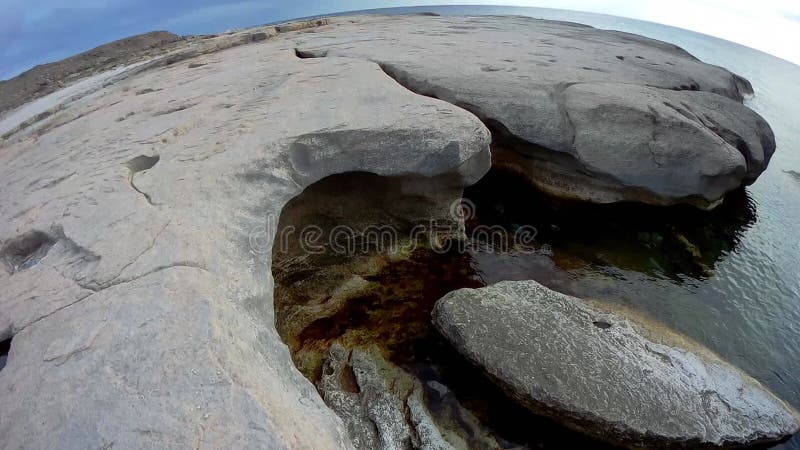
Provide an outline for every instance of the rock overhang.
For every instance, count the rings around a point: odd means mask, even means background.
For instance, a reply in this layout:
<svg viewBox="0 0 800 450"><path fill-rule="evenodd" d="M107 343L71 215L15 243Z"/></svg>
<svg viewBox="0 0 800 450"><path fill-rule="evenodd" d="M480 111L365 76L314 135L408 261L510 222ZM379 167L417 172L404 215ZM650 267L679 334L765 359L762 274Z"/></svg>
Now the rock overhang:
<svg viewBox="0 0 800 450"><path fill-rule="evenodd" d="M678 46L630 34L538 19L485 16L476 17L364 16L332 20L333 26L312 35L293 36L297 51L311 57L350 57L377 61L388 74L416 93L437 97L469 110L489 125L501 125L503 132L542 151L537 154L559 169L542 176L542 168L519 163L535 184L554 195L598 203L633 201L663 205L687 203L709 210L720 203L727 192L752 182L764 171L775 148L774 135L765 120L741 103L753 88L747 80L720 67L703 63ZM629 113L616 116L605 107L610 106ZM353 39L350 30L359 30L359 39ZM632 127L630 120L645 121ZM572 157L564 164L562 154Z"/></svg>

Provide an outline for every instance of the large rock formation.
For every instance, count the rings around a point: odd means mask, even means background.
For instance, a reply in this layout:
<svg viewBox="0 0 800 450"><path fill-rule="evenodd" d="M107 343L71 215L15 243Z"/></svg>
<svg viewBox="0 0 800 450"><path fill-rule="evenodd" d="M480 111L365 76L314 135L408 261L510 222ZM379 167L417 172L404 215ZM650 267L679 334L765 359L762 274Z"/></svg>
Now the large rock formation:
<svg viewBox="0 0 800 450"><path fill-rule="evenodd" d="M158 448L348 448L342 421L325 405L314 388L297 370L275 330L270 259L274 226L284 204L310 184L336 172L365 171L387 177L443 177L451 188L475 183L489 168L489 132L475 116L446 102L417 95L399 85L372 62L348 58L301 60L280 33L268 39L183 61L120 72L97 88L55 103L50 115L17 128L0 145L0 259L0 342L12 338L6 366L0 372L0 448L92 447Z"/></svg>
<svg viewBox="0 0 800 450"><path fill-rule="evenodd" d="M740 102L753 90L746 80L721 68L705 64L674 45L620 32L605 31L578 24L539 20L523 17L444 17L402 16L394 17L362 17L333 22L331 27L293 37L302 57L348 56L376 61L392 76L414 91L446 100L474 113L494 130L494 164L520 171L542 189L556 195L602 203L626 200L658 204L689 203L708 209L719 203L726 192L755 180L766 167L775 146L773 133L763 119Z"/></svg>
<svg viewBox="0 0 800 450"><path fill-rule="evenodd" d="M336 173L365 172L399 181L388 186L410 186L409 180L427 180L407 192L446 205L463 187L475 182L489 169L490 130L468 108L493 128L499 144L496 161L523 156L546 175L512 161L543 187L560 194L600 201L631 199L661 203L689 201L708 207L727 190L756 177L772 152L769 128L738 102L747 83L724 70L702 64L669 44L567 24L503 18L344 18L288 24L178 42L167 53L85 79L5 114L0 121L0 287L0 347L11 341L6 364L0 372L0 446L6 448L88 447L157 448L341 448L350 446L342 420L326 406L313 386L296 370L274 327L271 251L275 224L285 204L309 185ZM630 133L631 143L619 153L635 160L630 167L615 159L610 133L589 128L598 115L614 133ZM642 109L651 113L650 136L626 125ZM609 48L618 48L620 58L598 67ZM616 98L620 82L628 82L633 95ZM567 66L547 66L561 57L572 60ZM649 136L654 144L643 149L635 143ZM452 103L413 93L395 80L422 94L433 94ZM685 87L705 92L673 92L668 89ZM623 168L639 167L639 173L618 172ZM709 148L680 147L686 141ZM595 197L586 186L600 185Z"/></svg>
<svg viewBox="0 0 800 450"><path fill-rule="evenodd" d="M575 429L618 444L635 447L660 446L737 446L778 440L797 431L799 426L797 414L754 380L696 344L642 319L612 311L596 303L554 292L533 281L499 283L485 288L455 290L438 301L433 312L434 324L458 351L480 367L513 397L536 412L553 417Z"/></svg>

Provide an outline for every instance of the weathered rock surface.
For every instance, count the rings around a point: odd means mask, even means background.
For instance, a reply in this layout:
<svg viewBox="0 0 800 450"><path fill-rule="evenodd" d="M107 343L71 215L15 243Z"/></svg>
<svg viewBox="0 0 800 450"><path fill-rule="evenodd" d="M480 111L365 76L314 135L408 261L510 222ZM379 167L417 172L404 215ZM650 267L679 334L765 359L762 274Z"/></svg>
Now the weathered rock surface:
<svg viewBox="0 0 800 450"><path fill-rule="evenodd" d="M330 350L324 364L322 377L319 383L319 389L326 403L344 420L348 433L355 447L361 449L400 449L417 448L431 450L441 450L453 448L443 437L424 404L422 386L419 381L384 359L377 350L359 349L348 350L336 343Z"/></svg>
<svg viewBox="0 0 800 450"><path fill-rule="evenodd" d="M337 172L364 171L387 177L443 177L454 190L477 181L489 167L489 132L478 119L458 107L410 92L385 74L376 63L348 58L305 60L296 57L289 32L223 51L197 54L192 60L141 64L107 78L103 85L53 102L50 114L32 119L0 142L0 256L0 342L12 338L6 366L0 372L0 448L102 448L345 448L351 446L341 420L326 406L310 382L297 371L275 329L270 256L275 223L284 204L310 184Z"/></svg>
<svg viewBox="0 0 800 450"><path fill-rule="evenodd" d="M438 301L433 312L434 324L457 350L480 367L513 397L537 413L551 416L578 430L612 442L635 447L673 445L708 446L732 446L774 441L798 431L798 415L754 380L699 346L644 320L613 312L595 303L554 292L533 281L499 283L485 288L456 290Z"/></svg>
<svg viewBox="0 0 800 450"><path fill-rule="evenodd" d="M657 204L690 203L707 209L719 203L726 192L755 180L767 165L775 147L772 131L762 118L740 103L753 89L746 80L719 67L705 64L674 45L620 32L599 30L584 25L519 17L435 17L411 16L336 18L331 26L314 33L293 36L300 57L352 57L376 61L392 76L415 92L440 98L470 110L494 129L495 163L523 172L540 188L556 195L602 203L629 200Z"/></svg>

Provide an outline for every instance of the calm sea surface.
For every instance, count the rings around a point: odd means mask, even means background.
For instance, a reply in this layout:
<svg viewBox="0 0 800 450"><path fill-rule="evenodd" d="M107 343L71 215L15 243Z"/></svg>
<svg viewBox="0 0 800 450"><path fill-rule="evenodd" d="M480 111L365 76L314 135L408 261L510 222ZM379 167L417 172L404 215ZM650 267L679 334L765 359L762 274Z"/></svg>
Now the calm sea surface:
<svg viewBox="0 0 800 450"><path fill-rule="evenodd" d="M705 35L654 23L588 13L535 8L466 6L385 9L371 12L400 13L431 11L444 15L475 14L514 14L584 23L600 28L626 31L677 44L705 62L722 66L751 80L756 94L746 103L770 123L777 138L777 150L766 172L743 194L728 202L728 212L709 219L676 224L641 224L632 249L623 249L631 229L619 231L620 215L598 228L585 229L586 239L563 239L576 234L576 224L563 236L552 233L555 256L579 257L580 264L555 263L563 268L541 268L537 262L523 256L476 256L476 268L490 282L502 278L548 278L542 281L556 286L563 285L580 294L593 296L642 310L669 326L699 341L755 377L796 408L800 409L800 66L740 45ZM646 248L661 248L665 233L687 237L702 254L698 268L660 260L657 254L648 256ZM781 447L800 449L800 438L796 438ZM568 214L553 222L570 220ZM558 281L559 273L567 277L567 281Z"/></svg>

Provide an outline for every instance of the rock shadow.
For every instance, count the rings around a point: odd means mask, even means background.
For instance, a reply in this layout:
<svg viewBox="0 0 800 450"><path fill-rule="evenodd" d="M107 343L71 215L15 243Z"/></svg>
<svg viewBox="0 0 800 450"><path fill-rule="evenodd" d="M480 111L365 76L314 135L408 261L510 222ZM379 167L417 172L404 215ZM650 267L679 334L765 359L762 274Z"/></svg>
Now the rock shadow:
<svg viewBox="0 0 800 450"><path fill-rule="evenodd" d="M0 342L0 370L1 372L7 363L8 357L10 351L11 339L8 339Z"/></svg>
<svg viewBox="0 0 800 450"><path fill-rule="evenodd" d="M511 231L522 224L536 228L536 240L539 245L548 247L554 264L568 271L584 267L613 267L640 272L652 276L666 277L680 283L688 279L704 279L713 275L716 264L740 244L742 237L757 219L755 206L744 189L733 191L726 198L724 203L712 211L702 211L690 206L661 207L627 203L600 205L554 199L532 187L525 178L503 170L493 169L481 181L465 190L465 197L474 204L475 215L467 225L467 231L477 226L498 226Z"/></svg>
<svg viewBox="0 0 800 450"><path fill-rule="evenodd" d="M9 274L26 269L35 265L46 256L49 251L57 241L57 239L44 232L37 230L31 230L10 240L4 244L0 250L0 260L2 260Z"/></svg>

